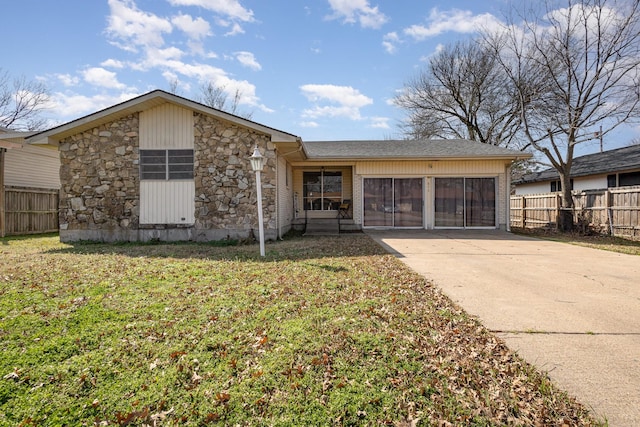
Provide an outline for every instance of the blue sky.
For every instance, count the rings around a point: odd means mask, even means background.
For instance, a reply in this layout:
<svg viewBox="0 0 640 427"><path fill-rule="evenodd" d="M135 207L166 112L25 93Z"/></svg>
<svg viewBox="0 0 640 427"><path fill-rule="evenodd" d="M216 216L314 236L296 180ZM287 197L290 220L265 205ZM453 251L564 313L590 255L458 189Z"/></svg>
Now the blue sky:
<svg viewBox="0 0 640 427"><path fill-rule="evenodd" d="M23 0L3 2L3 24L0 28L2 68L11 75L40 80L51 89L53 104L46 116L54 123L66 122L157 88L168 90L172 81L178 81L178 95L198 100L203 83L210 82L233 92L237 89L242 93L241 111L252 112L254 121L301 136L304 140L381 139L399 137L397 125L404 113L389 102L407 80L426 64L426 60L443 44L472 35L479 27L495 25L502 17L506 0L483 1L471 0L288 0ZM617 132L618 145L624 145L639 133Z"/></svg>

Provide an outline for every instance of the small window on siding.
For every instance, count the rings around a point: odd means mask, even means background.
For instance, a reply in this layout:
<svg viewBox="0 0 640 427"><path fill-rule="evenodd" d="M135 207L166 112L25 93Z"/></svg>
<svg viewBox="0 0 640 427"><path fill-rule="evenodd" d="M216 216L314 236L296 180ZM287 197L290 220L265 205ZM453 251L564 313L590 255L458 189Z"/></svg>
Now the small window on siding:
<svg viewBox="0 0 640 427"><path fill-rule="evenodd" d="M193 150L188 149L162 150L155 149L151 150L140 150L140 175L142 180L176 180L193 179L194 175L193 169L194 157Z"/></svg>

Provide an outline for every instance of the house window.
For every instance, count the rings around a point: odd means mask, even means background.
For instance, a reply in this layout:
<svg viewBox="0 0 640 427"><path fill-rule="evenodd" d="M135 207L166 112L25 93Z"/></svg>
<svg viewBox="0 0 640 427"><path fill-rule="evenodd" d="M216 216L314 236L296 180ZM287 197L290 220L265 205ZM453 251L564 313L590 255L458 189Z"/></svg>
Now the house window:
<svg viewBox="0 0 640 427"><path fill-rule="evenodd" d="M140 175L142 180L182 180L193 179L194 175L194 151L191 149L152 149L150 150L140 150Z"/></svg>
<svg viewBox="0 0 640 427"><path fill-rule="evenodd" d="M561 181L559 180L555 181L551 181L550 186L550 191L553 192L558 192L562 191ZM573 190L573 179L570 179L570 189Z"/></svg>
<svg viewBox="0 0 640 427"><path fill-rule="evenodd" d="M304 172L303 177L303 188L304 210L337 210L342 201L342 172L320 171L318 172Z"/></svg>

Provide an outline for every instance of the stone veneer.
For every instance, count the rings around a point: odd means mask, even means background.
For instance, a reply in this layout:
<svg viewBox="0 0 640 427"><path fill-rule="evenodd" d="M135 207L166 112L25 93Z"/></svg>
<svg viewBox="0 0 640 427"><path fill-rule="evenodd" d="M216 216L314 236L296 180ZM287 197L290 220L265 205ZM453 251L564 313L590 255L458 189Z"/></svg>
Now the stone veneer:
<svg viewBox="0 0 640 427"><path fill-rule="evenodd" d="M140 225L139 144L139 114L130 115L61 140L59 149L61 161L60 236L62 241L93 240L103 241L194 240L200 241L250 237L257 226L255 176L248 159L257 144L265 157L265 167L262 174L265 232L266 238L276 238L276 220L275 201L276 196L275 149L269 136L196 112L194 133L195 225L162 224Z"/></svg>
<svg viewBox="0 0 640 427"><path fill-rule="evenodd" d="M276 196L276 162L275 147L270 140L270 136L219 120L214 117L196 113L194 118L195 156L194 160L196 197L195 202L195 218L196 240L218 240L226 238L245 238L251 235L258 224L257 211L257 198L255 186L255 174L252 170L249 159L256 145L260 148L265 160L263 172L261 173L265 235L269 238L275 238L276 220L275 200Z"/></svg>

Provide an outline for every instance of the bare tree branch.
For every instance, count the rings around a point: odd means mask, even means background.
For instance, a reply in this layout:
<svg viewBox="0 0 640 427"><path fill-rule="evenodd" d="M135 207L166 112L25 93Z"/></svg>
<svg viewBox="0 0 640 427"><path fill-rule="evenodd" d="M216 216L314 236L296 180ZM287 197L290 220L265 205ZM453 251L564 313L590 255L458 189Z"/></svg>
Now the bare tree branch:
<svg viewBox="0 0 640 427"><path fill-rule="evenodd" d="M34 81L28 81L24 76L17 78L11 78L8 73L0 68L0 126L17 130L37 130L42 129L46 124L46 120L39 115L46 109L49 98L49 94L47 88L42 83Z"/></svg>

